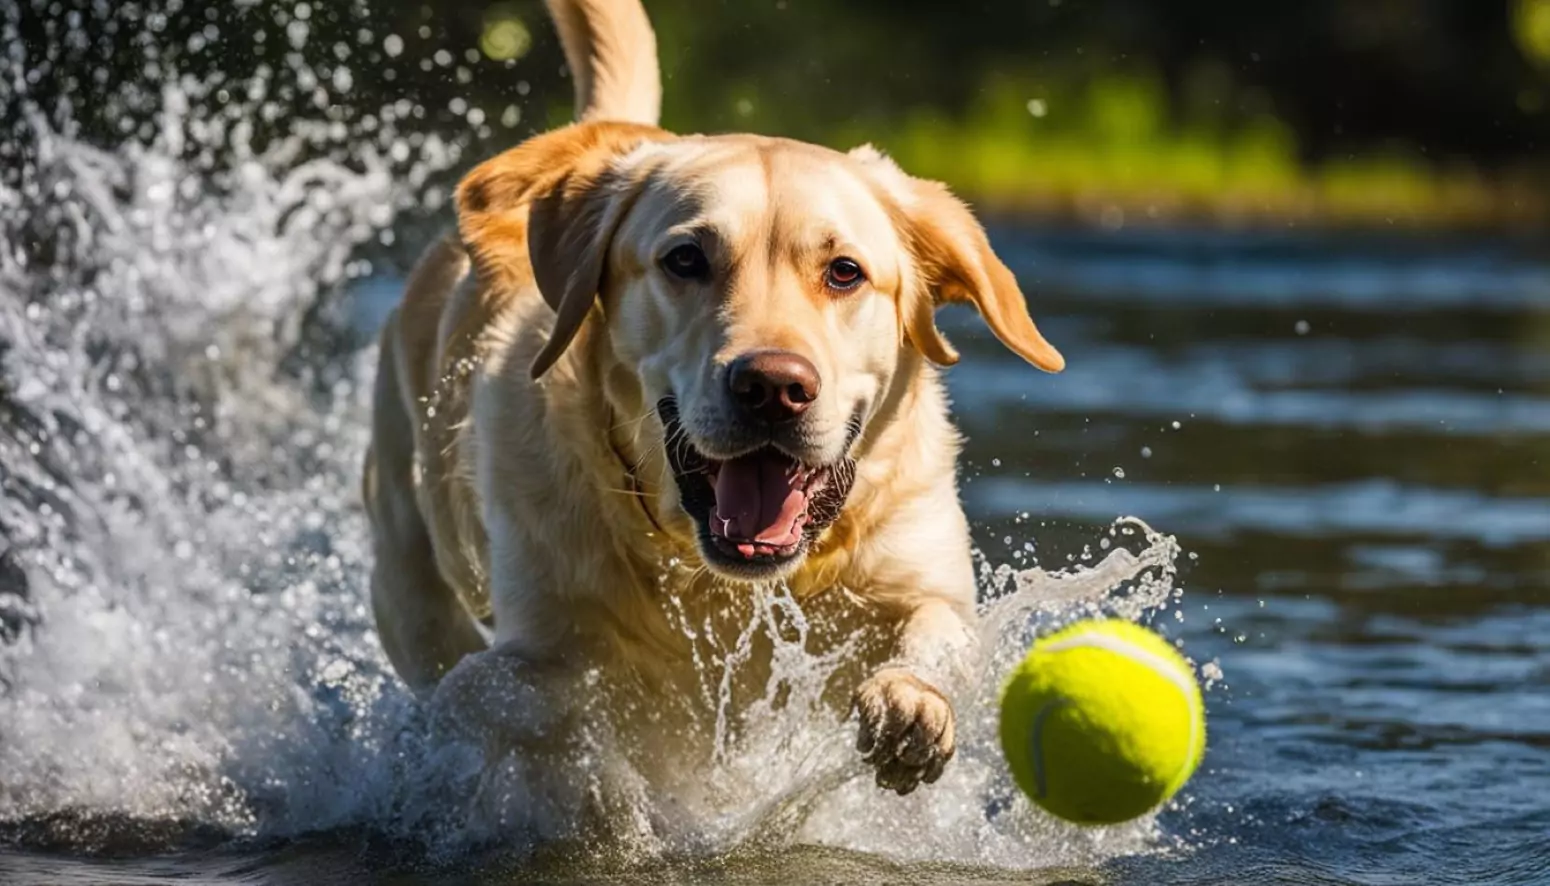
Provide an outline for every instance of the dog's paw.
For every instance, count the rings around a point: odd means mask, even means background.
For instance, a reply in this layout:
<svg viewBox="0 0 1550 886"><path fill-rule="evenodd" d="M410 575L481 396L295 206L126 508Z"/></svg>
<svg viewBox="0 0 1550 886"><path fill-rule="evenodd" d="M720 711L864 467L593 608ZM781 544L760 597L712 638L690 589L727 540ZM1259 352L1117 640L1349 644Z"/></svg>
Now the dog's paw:
<svg viewBox="0 0 1550 886"><path fill-rule="evenodd" d="M443 677L429 700L428 713L434 735L483 746L487 754L495 755L539 741L555 730L562 712L555 699L565 697L554 692L554 676L508 649L496 648L466 656Z"/></svg>
<svg viewBox="0 0 1550 886"><path fill-rule="evenodd" d="M864 682L855 693L854 706L860 720L857 747L865 761L875 766L877 784L901 795L909 794L922 782L929 784L938 780L955 751L955 717L951 704L942 693L907 670L894 668L880 671Z"/></svg>

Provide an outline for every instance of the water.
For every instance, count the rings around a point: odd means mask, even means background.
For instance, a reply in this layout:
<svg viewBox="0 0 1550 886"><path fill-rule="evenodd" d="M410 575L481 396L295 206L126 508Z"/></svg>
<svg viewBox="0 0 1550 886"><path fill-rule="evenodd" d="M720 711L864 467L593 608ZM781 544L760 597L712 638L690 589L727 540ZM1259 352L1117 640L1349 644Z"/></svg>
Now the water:
<svg viewBox="0 0 1550 886"><path fill-rule="evenodd" d="M356 491L374 352L364 335L397 291L393 247L414 242L465 146L414 132L394 106L340 120L302 113L267 141L242 126L287 85L330 83L302 59L219 104L215 84L154 70L156 124L145 137L105 143L74 129L69 110L29 103L26 81L5 77L9 163L0 190L0 700L0 883L560 882L1550 883L1550 463L1550 261L1527 244L1117 233L1087 236L1004 223L993 233L1072 367L1051 379L1017 364L963 311L942 320L966 359L949 377L967 444L964 491L984 563L985 633L997 656L959 699L964 745L944 782L901 801L856 778L845 726L809 704L822 667L783 643L784 708L761 710L746 742L705 775L718 795L681 809L666 798L622 793L622 838L580 843L560 810L483 785L466 749L429 737L423 712L398 686L373 638L365 593L369 549ZM1199 776L1157 818L1085 832L1040 817L1012 793L991 739L997 677L1040 627L1096 609L1144 620L1177 639L1209 679L1210 750ZM746 624L792 626L795 613L776 595L744 614ZM579 783L618 788L593 769L577 768Z"/></svg>

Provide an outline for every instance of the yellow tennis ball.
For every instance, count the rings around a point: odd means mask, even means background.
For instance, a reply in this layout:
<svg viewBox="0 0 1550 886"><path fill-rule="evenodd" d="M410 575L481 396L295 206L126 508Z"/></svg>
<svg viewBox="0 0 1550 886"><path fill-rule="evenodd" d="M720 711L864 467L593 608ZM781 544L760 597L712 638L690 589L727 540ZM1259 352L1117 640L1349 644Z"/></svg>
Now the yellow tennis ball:
<svg viewBox="0 0 1550 886"><path fill-rule="evenodd" d="M1000 729L1003 751L1017 784L1030 798L1052 814L1079 824L1112 824L1135 818L1166 802L1190 778L1204 754L1206 735L1204 707L1199 686L1189 665L1160 635L1121 619L1079 622L1037 642L1023 662L1014 670L1003 692Z"/></svg>

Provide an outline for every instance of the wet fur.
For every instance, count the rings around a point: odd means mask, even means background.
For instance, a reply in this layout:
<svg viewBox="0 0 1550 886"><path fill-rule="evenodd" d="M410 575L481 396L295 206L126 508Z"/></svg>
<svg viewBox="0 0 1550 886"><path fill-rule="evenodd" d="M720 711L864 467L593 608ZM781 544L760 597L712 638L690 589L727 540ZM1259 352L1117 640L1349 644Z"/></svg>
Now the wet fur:
<svg viewBox="0 0 1550 886"><path fill-rule="evenodd" d="M797 142L751 136L678 137L656 127L655 44L636 0L555 0L550 4L577 77L581 122L531 139L473 169L457 188L458 230L427 248L381 338L381 358L364 489L377 550L371 597L384 648L399 674L416 690L457 699L450 716L474 721L483 713L466 689L497 669L555 676L598 670L660 700L670 718L695 719L696 665L678 619L722 625L733 637L746 621L751 589L702 567L692 523L679 506L655 403L666 385L710 438L721 420L712 367L751 347L797 348L821 368L835 405L810 423L813 451L842 456L847 407L865 407L864 429L854 449L857 477L846 508L783 581L811 615L817 645L866 638L834 680L834 703L860 712L859 746L886 786L905 792L940 775L953 750L953 712L944 691L973 654L974 583L968 527L955 489L958 442L935 366L958 359L932 322L936 306L952 300L975 304L1002 342L1043 369L1059 370L1061 357L1037 334L1016 284L965 207L938 185L911 178L869 147L845 155ZM687 214L714 220L726 285L716 292L668 293L650 263L652 238ZM828 245L809 236L820 229L866 248L869 282L864 299L847 302L821 290L804 270ZM694 728L653 718L676 757L693 754L680 739ZM825 215L826 194L849 195Z"/></svg>

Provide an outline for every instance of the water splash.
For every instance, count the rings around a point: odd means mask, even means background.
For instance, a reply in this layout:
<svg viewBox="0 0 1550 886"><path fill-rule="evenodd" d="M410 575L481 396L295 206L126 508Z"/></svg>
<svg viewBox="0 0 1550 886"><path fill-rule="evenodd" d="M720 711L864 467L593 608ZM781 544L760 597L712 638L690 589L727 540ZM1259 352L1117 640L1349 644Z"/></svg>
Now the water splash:
<svg viewBox="0 0 1550 886"><path fill-rule="evenodd" d="M237 91L217 118L201 112L225 86L156 69L157 123L148 137L102 149L30 100L13 19L0 19L13 54L3 94L23 161L0 185L0 534L0 823L82 849L134 838L176 842L195 834L281 838L347 826L453 848L481 838L574 837L567 796L534 794L532 764L510 759L488 767L474 747L437 740L426 711L395 680L373 635L365 585L370 555L357 492L375 353L305 355L306 318L368 272L361 245L386 239L401 211L427 205L424 184L459 160L458 145L395 132L388 112L342 128L336 120L295 118L284 137L257 139L239 111L267 114L275 71ZM1000 676L1042 627L1100 610L1139 619L1173 599L1175 544L1137 521L1122 521L1099 543L1103 560L1062 574L986 567L983 670L959 691L960 753L941 783L902 800L875 790L851 747L851 728L821 702L827 675L845 651L814 659L802 608L777 589L756 598L733 645L721 649L701 626L681 624L702 654L702 693L718 713L714 757L694 798L655 797L615 756L601 727L579 752L575 790L607 797L630 857L813 843L902 857L1028 867L1081 863L1158 846L1153 823L1080 831L1032 813L1005 776L995 744L994 702ZM774 650L771 676L732 734L729 685L756 640ZM300 60L285 77L318 80ZM319 145L347 148L347 162Z"/></svg>
<svg viewBox="0 0 1550 886"><path fill-rule="evenodd" d="M350 785L365 744L352 743L373 705L396 705L369 637L359 583L365 550L347 465L362 451L364 359L284 368L303 342L303 321L326 293L368 270L357 249L421 199L413 183L456 161L456 148L433 138L408 143L379 120L369 134L298 115L259 148L246 121L264 115L269 87L306 78L310 70L299 52L288 72L261 75L216 118L201 113L226 84L183 77L149 59L144 80L119 86L122 96L156 97L157 126L109 151L89 143L68 115L35 100L34 87L54 56L28 58L17 7L0 10L0 35L9 50L0 83L13 164L0 182L0 444L0 551L10 567L0 588L0 771L0 819L63 811L204 823L235 834L323 826L356 808ZM349 144L350 164L326 157L329 142Z"/></svg>

